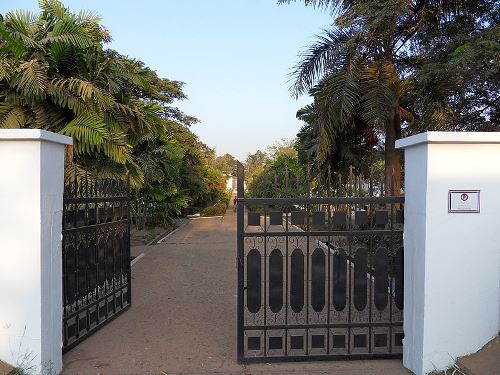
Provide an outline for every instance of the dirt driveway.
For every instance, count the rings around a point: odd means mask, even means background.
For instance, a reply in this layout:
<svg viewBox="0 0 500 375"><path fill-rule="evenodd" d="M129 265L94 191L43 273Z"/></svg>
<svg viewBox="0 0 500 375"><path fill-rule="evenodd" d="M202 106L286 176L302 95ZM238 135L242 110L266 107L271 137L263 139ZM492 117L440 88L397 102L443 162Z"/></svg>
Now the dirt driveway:
<svg viewBox="0 0 500 375"><path fill-rule="evenodd" d="M409 374L397 360L240 365L236 361L236 217L231 207L224 218L210 218L193 220L166 239L165 243L153 246L133 248L135 254L145 253L133 266L132 308L72 350L64 355L64 374L270 374L287 374L390 375Z"/></svg>

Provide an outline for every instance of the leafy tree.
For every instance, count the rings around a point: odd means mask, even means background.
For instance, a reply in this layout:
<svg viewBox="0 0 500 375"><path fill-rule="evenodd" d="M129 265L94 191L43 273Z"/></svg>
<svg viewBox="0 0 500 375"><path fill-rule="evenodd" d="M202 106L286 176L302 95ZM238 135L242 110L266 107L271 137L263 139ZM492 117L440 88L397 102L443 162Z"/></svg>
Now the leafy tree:
<svg viewBox="0 0 500 375"><path fill-rule="evenodd" d="M271 145L267 149L267 154L272 158L277 158L283 155L289 156L293 158L297 158L297 151L295 147L295 141L290 139L284 138L278 141Z"/></svg>
<svg viewBox="0 0 500 375"><path fill-rule="evenodd" d="M288 147L284 147L280 150L278 147L272 157L268 158L260 171L253 175L248 187L249 194L253 197L283 197L297 195L304 195L307 190L307 184L305 183L306 175L306 168L298 161L297 152L291 152Z"/></svg>
<svg viewBox="0 0 500 375"><path fill-rule="evenodd" d="M355 128L339 128L334 132L319 133L328 129L319 126L319 115L315 105L311 104L299 110L296 117L304 122L304 124L297 135L295 146L298 152L298 156L299 160L302 164L311 166L314 174L318 174L325 178L331 173L336 173L344 182L351 171L351 167L355 168L356 174L361 174L368 177L371 173L371 160L374 148L378 141L377 135L371 134L364 134ZM318 150L323 148L326 149L327 157L319 157ZM327 142L327 146L323 146L322 142Z"/></svg>
<svg viewBox="0 0 500 375"><path fill-rule="evenodd" d="M226 180L222 171L215 166L215 151L200 141L198 137L194 134L186 127L178 124L173 124L168 130L171 137L175 140L175 144L183 150L184 156L180 168L177 184L191 199L191 208L188 212L195 212L203 208L218 202L225 196Z"/></svg>
<svg viewBox="0 0 500 375"><path fill-rule="evenodd" d="M474 11L455 16L452 21L429 27L426 33L419 33L416 37L417 41L413 43L414 53L407 53L408 64L414 68L413 77L415 95L409 98L411 109L416 114L414 125L407 131L414 133L426 129L443 128L456 131L500 131L500 3L491 1L476 1Z"/></svg>
<svg viewBox="0 0 500 375"><path fill-rule="evenodd" d="M133 185L140 186L144 181L144 175L134 156L133 148L149 141L155 142L160 139L168 117L164 116L165 109L173 100L184 97L179 83L160 79L140 62L128 59L111 50L106 50L102 47L111 39L108 31L99 24L99 18L91 12L72 13L57 0L40 0L41 12L37 15L24 11L9 12L0 24L2 39L0 43L0 128L40 128L71 136L74 140L74 161L85 168L124 174L126 170L130 171Z"/></svg>
<svg viewBox="0 0 500 375"><path fill-rule="evenodd" d="M231 176L235 171L236 165L236 160L232 154L226 153L226 154L216 157L215 162L215 167L221 171L227 176Z"/></svg>
<svg viewBox="0 0 500 375"><path fill-rule="evenodd" d="M314 98L318 141L316 152L319 163L325 163L330 157L332 147L339 144L336 140L350 133L370 137L380 133L385 145L385 172L386 186L394 186L392 194L398 194L401 186L401 165L400 154L395 148L395 142L404 131L411 132L416 117L420 126L447 128L451 124L448 113L457 113L459 108L451 103L455 93L462 92L465 99L471 89L460 89L458 82L449 82L435 71L426 76L422 74L433 70L432 59L426 59L426 53L432 51L442 57L441 69L454 57L441 51L439 46L443 31L460 21L467 19L469 23L475 23L475 31L466 32L468 38L475 38L493 25L491 21L483 21L491 12L494 2L477 0L465 2L436 0L383 0L352 1L332 0L304 0L305 4L331 10L336 17L334 25L328 30L302 55L302 59L293 72L292 93L297 96L309 92ZM425 83L437 84L444 88L435 96ZM479 93L491 107L498 97ZM457 40L448 29L448 40ZM425 43L425 36L430 33L432 37ZM288 3L294 0L280 0L279 3ZM478 109L475 104L471 112Z"/></svg>
<svg viewBox="0 0 500 375"><path fill-rule="evenodd" d="M261 172L268 157L266 153L258 149L255 153L249 153L245 161L245 178L248 183L254 178L252 177Z"/></svg>
<svg viewBox="0 0 500 375"><path fill-rule="evenodd" d="M73 137L74 146L67 160L67 179L85 171L95 175L123 178L128 174L136 196L157 202L159 220L164 221L184 211L189 204L200 205L213 202L223 191L224 178L212 168L213 151L201 142L187 127L197 120L183 113L173 105L174 101L185 99L182 82L162 78L141 62L121 55L114 50L106 49L106 45L111 39L109 32L101 25L99 17L92 12L73 13L58 0L40 0L40 14L20 10L12 11L0 18L0 128L35 128L48 130Z"/></svg>

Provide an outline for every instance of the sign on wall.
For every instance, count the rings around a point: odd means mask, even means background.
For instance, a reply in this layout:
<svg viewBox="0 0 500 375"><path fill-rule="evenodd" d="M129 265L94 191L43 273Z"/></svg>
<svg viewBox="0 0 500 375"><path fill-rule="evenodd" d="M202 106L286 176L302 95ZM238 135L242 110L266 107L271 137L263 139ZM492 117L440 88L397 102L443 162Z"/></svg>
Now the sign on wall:
<svg viewBox="0 0 500 375"><path fill-rule="evenodd" d="M449 190L448 203L448 213L480 213L480 190Z"/></svg>

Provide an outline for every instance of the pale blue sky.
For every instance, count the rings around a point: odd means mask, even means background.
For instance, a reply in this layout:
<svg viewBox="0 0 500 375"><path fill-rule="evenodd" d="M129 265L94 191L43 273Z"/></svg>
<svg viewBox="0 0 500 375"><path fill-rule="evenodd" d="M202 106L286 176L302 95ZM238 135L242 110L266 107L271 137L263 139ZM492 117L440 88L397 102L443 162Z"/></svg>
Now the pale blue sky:
<svg viewBox="0 0 500 375"><path fill-rule="evenodd" d="M192 130L206 143L220 154L228 152L243 160L249 152L253 152L283 138L293 138L302 124L294 118L297 109L311 101L306 97L296 100L291 97L288 90L288 73L298 60L298 56L333 19L328 13L304 6L302 2L278 6L274 0L64 0L65 4L73 10L85 9L97 11L102 18L102 24L110 30L113 40L110 46L121 53L141 60L163 77L185 82L185 91L189 99L178 104L183 111L200 119L200 123L193 126ZM1 14L13 9L24 9L37 10L37 0L1 0L0 7Z"/></svg>

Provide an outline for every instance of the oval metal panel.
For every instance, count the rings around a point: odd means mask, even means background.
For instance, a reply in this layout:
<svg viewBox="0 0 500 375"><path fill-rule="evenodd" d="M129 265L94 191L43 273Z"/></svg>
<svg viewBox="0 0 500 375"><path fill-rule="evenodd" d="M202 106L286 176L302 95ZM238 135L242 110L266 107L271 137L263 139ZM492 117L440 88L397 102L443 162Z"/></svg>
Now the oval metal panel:
<svg viewBox="0 0 500 375"><path fill-rule="evenodd" d="M295 249L291 255L290 283L290 305L293 311L296 313L300 312L303 308L304 304L304 257L303 253L301 249Z"/></svg>
<svg viewBox="0 0 500 375"><path fill-rule="evenodd" d="M356 252L354 259L354 305L357 310L360 311L364 310L367 304L367 250L363 248L359 248Z"/></svg>
<svg viewBox="0 0 500 375"><path fill-rule="evenodd" d="M247 258L247 306L248 310L252 313L257 313L261 306L261 254L257 249L253 249L248 252Z"/></svg>
<svg viewBox="0 0 500 375"><path fill-rule="evenodd" d="M374 301L375 307L379 310L383 310L387 307L388 301L388 257L387 252L385 248L379 248L376 250L374 264L375 268L374 277L375 275L374 296Z"/></svg>
<svg viewBox="0 0 500 375"><path fill-rule="evenodd" d="M395 260L395 304L398 309L402 310L404 302L404 250L401 246L396 253Z"/></svg>
<svg viewBox="0 0 500 375"><path fill-rule="evenodd" d="M270 310L274 313L278 313L281 309L283 305L283 255L279 249L274 249L269 256L269 304Z"/></svg>
<svg viewBox="0 0 500 375"><path fill-rule="evenodd" d="M311 278L311 304L314 310L314 311L318 312L322 311L325 305L325 257L324 253L322 249L316 248L312 255Z"/></svg>
<svg viewBox="0 0 500 375"><path fill-rule="evenodd" d="M332 302L334 307L336 311L342 311L345 307L347 303L346 296L347 274L347 259L345 254L341 249L338 254L334 254L332 260L332 269L333 273L332 278Z"/></svg>

